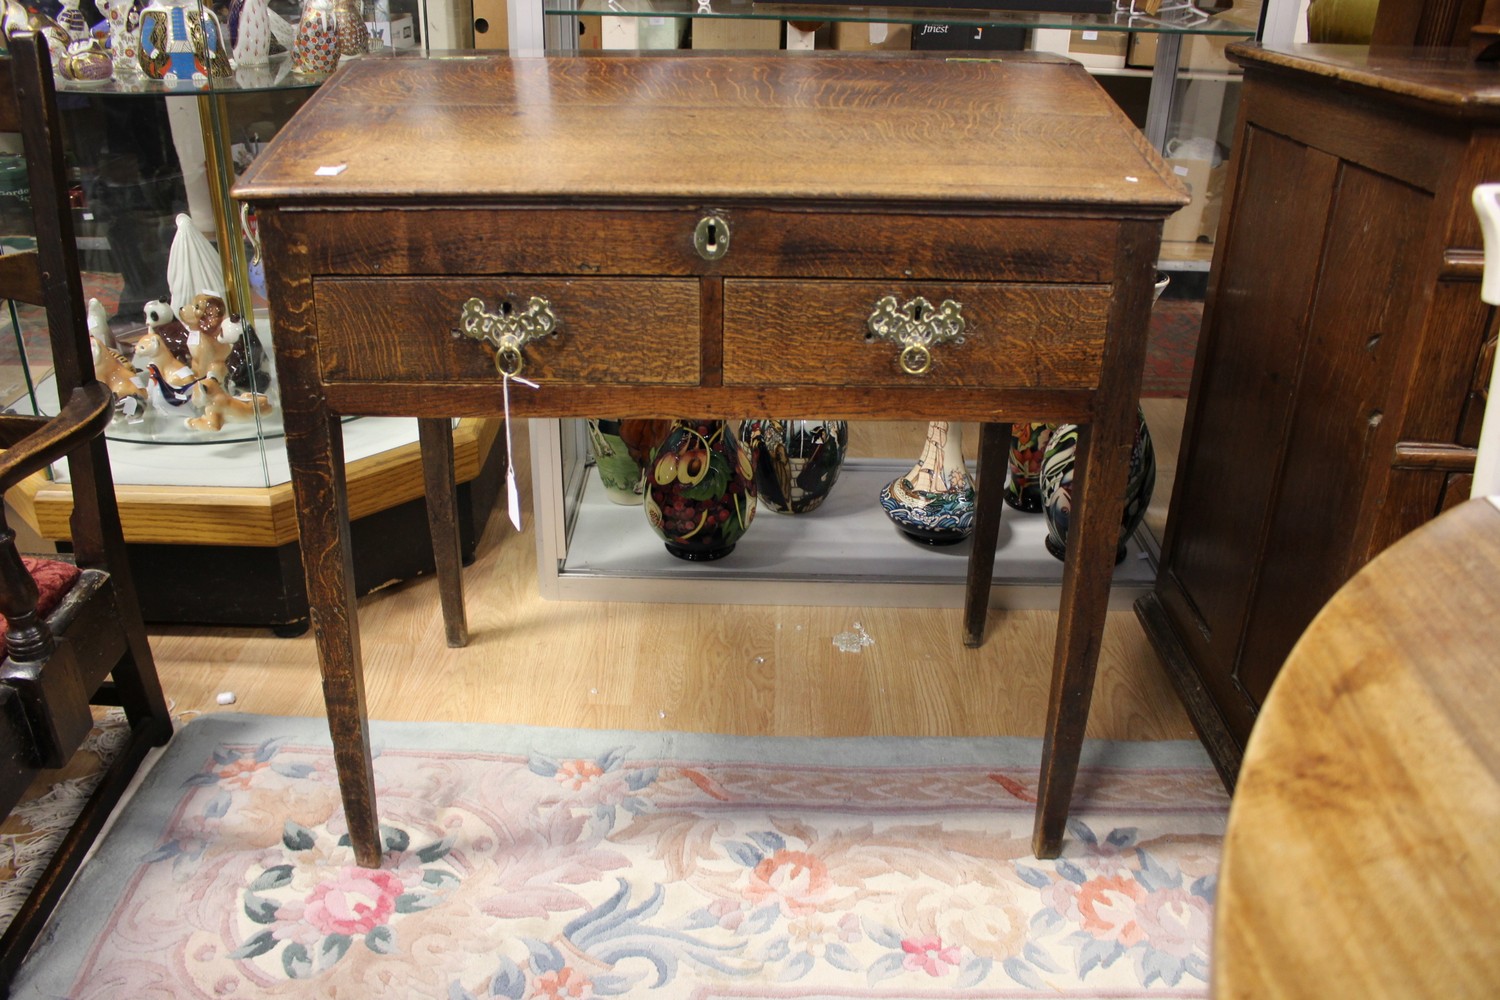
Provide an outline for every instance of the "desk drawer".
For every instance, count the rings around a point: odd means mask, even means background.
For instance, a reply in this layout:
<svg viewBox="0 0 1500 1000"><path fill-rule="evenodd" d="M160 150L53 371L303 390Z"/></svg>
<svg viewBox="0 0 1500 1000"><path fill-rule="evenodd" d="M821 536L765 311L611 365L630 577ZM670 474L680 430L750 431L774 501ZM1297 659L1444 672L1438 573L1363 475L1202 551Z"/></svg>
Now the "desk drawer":
<svg viewBox="0 0 1500 1000"><path fill-rule="evenodd" d="M546 299L556 320L556 333L524 346L522 376L552 383L695 385L699 382L699 285L695 279L564 278L527 276L511 278L479 277L453 278L318 279L314 292L323 380L327 382L498 382L494 347L457 334L465 301L478 297L490 313L525 310L533 295Z"/></svg>
<svg viewBox="0 0 1500 1000"><path fill-rule="evenodd" d="M801 282L727 279L724 284L724 384L897 386L919 384L980 388L1092 388L1099 383L1111 291L1109 286L961 283L821 281ZM949 298L960 303L965 326L963 343L939 343L930 349L930 367L923 375L908 374L901 365L902 344L870 336L867 323L878 301L894 295L901 306L920 296L936 307Z"/></svg>

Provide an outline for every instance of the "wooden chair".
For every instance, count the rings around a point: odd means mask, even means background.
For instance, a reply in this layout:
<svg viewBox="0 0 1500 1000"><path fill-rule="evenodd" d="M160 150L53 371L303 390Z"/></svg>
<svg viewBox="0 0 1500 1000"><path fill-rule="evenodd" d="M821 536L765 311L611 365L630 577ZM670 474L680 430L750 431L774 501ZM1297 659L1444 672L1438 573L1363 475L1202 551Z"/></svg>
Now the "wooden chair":
<svg viewBox="0 0 1500 1000"><path fill-rule="evenodd" d="M45 307L61 411L55 418L0 415L0 489L6 490L66 456L73 493L71 564L80 572L52 610L38 606L38 582L75 574L55 561L24 563L0 514L0 613L7 619L0 673L0 816L7 815L41 769L61 766L76 752L94 724L91 703L123 706L131 734L15 919L0 939L0 991L5 988L147 751L168 741L172 729L128 568L103 431L114 409L110 391L95 378L64 170L63 150L50 55L44 40L7 16L8 57L0 58L0 132L21 133L28 165L36 250L0 256L0 296Z"/></svg>

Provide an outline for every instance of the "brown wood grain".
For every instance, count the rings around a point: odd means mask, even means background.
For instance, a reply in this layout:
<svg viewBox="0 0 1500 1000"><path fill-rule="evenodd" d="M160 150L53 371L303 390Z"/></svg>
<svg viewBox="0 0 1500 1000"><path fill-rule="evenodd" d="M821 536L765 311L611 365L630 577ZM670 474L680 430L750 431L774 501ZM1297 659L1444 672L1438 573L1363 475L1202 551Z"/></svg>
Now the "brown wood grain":
<svg viewBox="0 0 1500 1000"><path fill-rule="evenodd" d="M570 59L367 60L350 62L311 99L309 114L293 118L237 183L232 194L242 201L284 200L390 202L418 189L446 199L484 199L502 190L514 198L569 202L590 199L789 199L831 202L911 198L963 203L1116 206L1164 216L1178 205L1181 190L1154 155L1144 155L1129 121L1080 66L1051 62L813 57L783 60L715 55L688 59L629 59L582 56ZM334 177L317 174L327 167L342 167Z"/></svg>
<svg viewBox="0 0 1500 1000"><path fill-rule="evenodd" d="M802 282L725 279L725 384L902 386L916 382L935 387L1093 388L1099 381L1111 287L1076 286L900 282ZM966 325L963 342L942 343L931 348L931 369L917 377L904 372L899 362L902 344L871 337L867 323L879 299L894 295L901 306L921 296L935 308L947 299L960 303Z"/></svg>
<svg viewBox="0 0 1500 1000"><path fill-rule="evenodd" d="M1300 639L1270 694L1248 746L1228 822L1218 890L1212 970L1215 998L1321 998L1330 996L1479 998L1492 996L1500 974L1500 947L1485 929L1495 917L1500 860L1491 846L1500 814L1500 740L1493 720L1500 698L1494 651L1500 611L1500 513L1489 499L1477 499L1449 512L1393 545L1347 582Z"/></svg>
<svg viewBox="0 0 1500 1000"><path fill-rule="evenodd" d="M1474 395L1494 312L1479 300L1474 264L1480 239L1469 193L1500 170L1500 74L1454 53L1316 46L1235 48L1247 73L1223 215L1155 597L1152 630L1169 664L1190 666L1212 709L1193 709L1200 730L1219 729L1210 746L1243 745L1262 701L1297 637L1342 583L1373 556L1454 502L1461 480L1396 454L1401 442L1439 447L1469 444L1483 402Z"/></svg>
<svg viewBox="0 0 1500 1000"><path fill-rule="evenodd" d="M452 273L458 264L471 274L556 273L559 267L576 275L714 275L855 278L878 276L970 281L990 278L997 258L1006 261L1007 272L1019 280L1095 283L1112 281L1114 227L1107 219L1016 214L997 222L987 207L952 205L877 213L788 205L773 207L719 201L699 207L632 208L610 203L582 209L496 207L492 204L456 209L431 205L319 212L320 226L307 237L323 273L353 276ZM730 253L714 262L699 258L691 242L697 222L710 212L724 219L731 233ZM1087 206L1077 206L1078 216L1088 216Z"/></svg>
<svg viewBox="0 0 1500 1000"><path fill-rule="evenodd" d="M521 313L535 295L547 300L557 320L557 332L523 347L525 377L547 383L694 385L699 381L699 289L696 281L647 279L575 279L526 276L508 279L448 278L324 279L315 282L322 379L332 382L498 381L494 346L457 334L464 301L477 296L493 315L505 305Z"/></svg>

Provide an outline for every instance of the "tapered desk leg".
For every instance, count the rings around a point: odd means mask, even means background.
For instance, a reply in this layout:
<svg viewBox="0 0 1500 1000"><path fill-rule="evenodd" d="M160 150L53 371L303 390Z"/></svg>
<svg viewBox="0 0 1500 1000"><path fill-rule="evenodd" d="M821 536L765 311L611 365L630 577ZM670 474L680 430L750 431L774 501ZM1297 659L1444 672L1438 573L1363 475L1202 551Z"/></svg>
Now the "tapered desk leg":
<svg viewBox="0 0 1500 1000"><path fill-rule="evenodd" d="M448 418L420 418L419 434L429 527L434 554L447 644L450 648L466 646L468 636L463 594L460 538L452 424Z"/></svg>
<svg viewBox="0 0 1500 1000"><path fill-rule="evenodd" d="M354 589L342 432L338 418L316 402L289 398L284 405L285 437L298 520L311 620L320 661L327 713L346 821L357 862L364 867L379 867L381 855Z"/></svg>
<svg viewBox="0 0 1500 1000"><path fill-rule="evenodd" d="M1033 843L1037 858L1054 858L1059 856L1091 701L1119 535L1121 507L1132 441L1121 427L1080 426L1072 490L1072 504L1049 703Z"/></svg>
<svg viewBox="0 0 1500 1000"><path fill-rule="evenodd" d="M965 593L964 644L971 648L981 646L986 622L998 534L1004 505L1003 498L1011 424L984 423L981 428L979 460L979 481L974 532L972 537Z"/></svg>

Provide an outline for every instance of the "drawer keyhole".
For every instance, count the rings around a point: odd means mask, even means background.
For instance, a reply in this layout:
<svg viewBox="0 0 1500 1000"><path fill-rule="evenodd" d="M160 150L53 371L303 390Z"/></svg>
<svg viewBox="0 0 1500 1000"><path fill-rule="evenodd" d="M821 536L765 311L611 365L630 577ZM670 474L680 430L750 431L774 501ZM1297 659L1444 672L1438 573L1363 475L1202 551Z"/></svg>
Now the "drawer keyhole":
<svg viewBox="0 0 1500 1000"><path fill-rule="evenodd" d="M710 215L699 220L694 232L694 248L703 259L711 261L721 259L727 253L730 237L729 227L722 217Z"/></svg>

